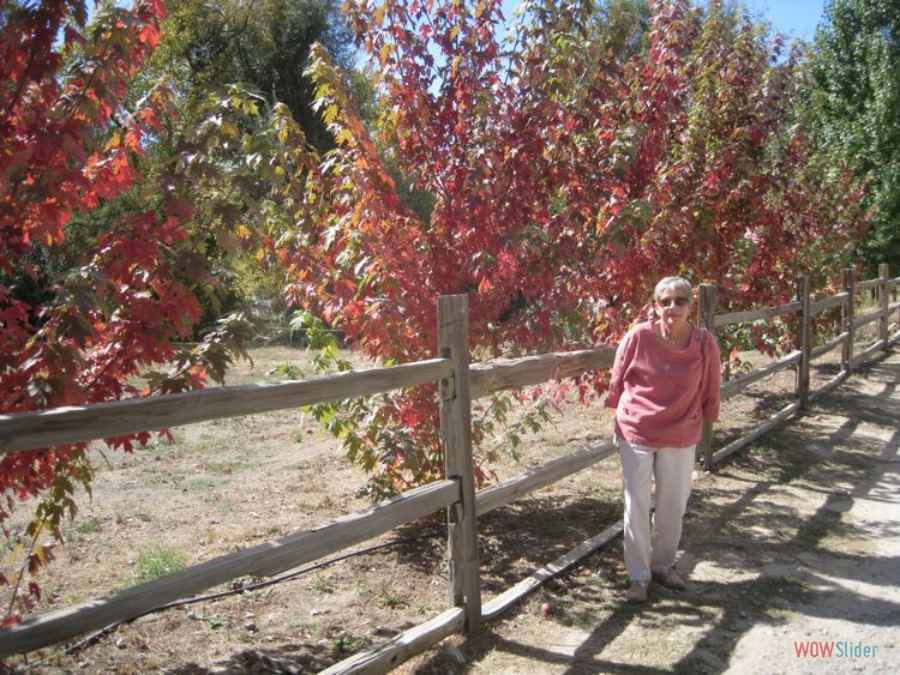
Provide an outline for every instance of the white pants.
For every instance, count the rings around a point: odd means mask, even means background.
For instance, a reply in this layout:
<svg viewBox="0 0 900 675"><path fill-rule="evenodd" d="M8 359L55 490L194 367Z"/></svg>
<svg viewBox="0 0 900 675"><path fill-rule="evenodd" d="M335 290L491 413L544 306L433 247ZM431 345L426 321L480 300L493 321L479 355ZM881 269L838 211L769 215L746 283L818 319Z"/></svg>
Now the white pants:
<svg viewBox="0 0 900 675"><path fill-rule="evenodd" d="M632 444L619 436L618 441L623 472L625 511L624 522L624 561L631 580L642 582L651 580L651 571L667 572L674 564L682 530L682 522L691 488L691 480L695 457L695 446L656 448ZM651 478L656 480L656 498L651 530Z"/></svg>

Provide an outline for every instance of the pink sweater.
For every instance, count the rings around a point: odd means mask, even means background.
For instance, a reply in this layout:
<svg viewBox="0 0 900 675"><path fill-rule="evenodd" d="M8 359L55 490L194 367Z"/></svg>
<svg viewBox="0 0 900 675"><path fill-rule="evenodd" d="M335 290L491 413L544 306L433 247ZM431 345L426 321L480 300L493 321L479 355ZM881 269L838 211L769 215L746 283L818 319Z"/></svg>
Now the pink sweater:
<svg viewBox="0 0 900 675"><path fill-rule="evenodd" d="M720 352L714 336L708 331L694 328L688 348L678 351L668 350L653 329L652 322L648 321L635 326L627 333L618 346L605 405L616 410L616 434L632 443L653 447L686 447L697 443L701 437L703 420L714 422L718 420L720 400Z"/></svg>

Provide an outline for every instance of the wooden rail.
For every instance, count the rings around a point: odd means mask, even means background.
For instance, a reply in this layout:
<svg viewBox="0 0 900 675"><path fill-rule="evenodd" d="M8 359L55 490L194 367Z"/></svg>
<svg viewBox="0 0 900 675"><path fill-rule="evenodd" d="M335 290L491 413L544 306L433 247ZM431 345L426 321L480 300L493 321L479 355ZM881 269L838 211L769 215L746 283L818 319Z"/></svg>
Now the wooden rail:
<svg viewBox="0 0 900 675"><path fill-rule="evenodd" d="M293 382L220 387L155 397L137 398L80 407L66 407L38 412L0 415L0 454L124 435L144 431L151 431L214 419L294 408L314 403L332 401L434 382L452 374L452 363L445 358L426 361L363 371L349 371L320 378Z"/></svg>
<svg viewBox="0 0 900 675"><path fill-rule="evenodd" d="M170 602L185 598L212 587L242 576L267 576L300 566L336 551L370 539L401 525L434 512L460 499L460 484L456 481L444 480L411 490L360 513L344 517L310 530L300 531L277 540L223 556L129 589L113 596L89 602L29 620L0 631L0 658L28 651L141 615Z"/></svg>
<svg viewBox="0 0 900 675"><path fill-rule="evenodd" d="M774 307L749 310L725 314L716 315L714 323L717 328L723 326L736 323L749 322L759 320L768 320L783 315L795 313L801 308L799 302L793 302Z"/></svg>
<svg viewBox="0 0 900 675"><path fill-rule="evenodd" d="M841 292L834 295L815 301L811 303L811 314L817 314L824 310L836 307L843 306L846 302L849 296L846 292Z"/></svg>
<svg viewBox="0 0 900 675"><path fill-rule="evenodd" d="M752 431L715 452L714 455L714 463L720 462L727 457L750 444L800 409L799 403L795 402L788 405L766 421L754 428Z"/></svg>
<svg viewBox="0 0 900 675"><path fill-rule="evenodd" d="M883 349L881 342L880 341L874 343L853 356L853 366L855 367L866 361L875 353Z"/></svg>
<svg viewBox="0 0 900 675"><path fill-rule="evenodd" d="M848 333L845 332L840 334L831 340L811 350L811 359L816 359L832 351L838 347L842 346L849 336Z"/></svg>
<svg viewBox="0 0 900 675"><path fill-rule="evenodd" d="M810 394L809 400L811 401L815 400L829 393L846 380L848 376L847 371L841 371L840 373Z"/></svg>
<svg viewBox="0 0 900 675"><path fill-rule="evenodd" d="M848 298L850 297L848 293L840 292L810 303L810 312L817 314L833 307L843 307L846 303Z"/></svg>
<svg viewBox="0 0 900 675"><path fill-rule="evenodd" d="M496 617L534 590L553 577L561 573L598 549L622 534L624 524L620 521L594 537L587 540L570 551L547 565L490 601L484 605L484 619L491 619Z"/></svg>
<svg viewBox="0 0 900 675"><path fill-rule="evenodd" d="M854 329L858 329L876 321L881 320L883 316L883 312L881 310L877 310L868 313L859 315L854 319L853 324Z"/></svg>
<svg viewBox="0 0 900 675"><path fill-rule="evenodd" d="M378 644L336 664L320 673L320 675L341 675L353 673L379 674L388 672L412 657L437 644L447 637L463 631L466 622L464 609L454 606L440 615L383 643Z"/></svg>
<svg viewBox="0 0 900 675"><path fill-rule="evenodd" d="M472 399L478 398L502 390L534 385L551 380L557 380L576 376L588 370L610 368L615 354L615 347L603 347L595 349L556 353L512 359L473 364L470 370Z"/></svg>
<svg viewBox="0 0 900 675"><path fill-rule="evenodd" d="M615 448L611 441L589 448L585 448L551 461L505 482L479 492L476 499L477 512L479 516L503 506L520 497L524 496L595 464L615 453Z"/></svg>
<svg viewBox="0 0 900 675"><path fill-rule="evenodd" d="M778 359L758 368L743 376L723 383L720 390L722 399L724 400L744 391L749 385L755 382L792 366L799 362L802 354L800 350L796 350Z"/></svg>
<svg viewBox="0 0 900 675"><path fill-rule="evenodd" d="M367 540L440 509L448 510L449 608L430 620L333 666L326 673L387 672L413 655L460 631L477 633L483 620L494 618L548 580L623 532L621 520L482 605L477 542L477 517L593 465L616 452L610 441L580 449L476 494L474 487L471 436L471 400L500 391L576 376L589 370L610 368L615 354L615 346L469 364L467 302L465 296L441 297L438 307L438 358L394 367L350 372L299 382L231 387L40 412L0 416L0 453L110 437L230 416L270 411L437 382L441 408L441 426L447 479L417 488L372 508L238 552L223 556L112 596L32 619L0 631L0 657L28 651L136 616L243 575L274 575ZM844 270L842 292L813 301L808 278L797 278L797 300L779 306L716 315L714 288L700 287L698 324L711 329L740 322L766 320L789 314L798 315L798 349L721 386L722 399L744 392L749 385L786 368L797 367L797 399L739 439L712 453L711 445L704 455L707 469L733 454L841 383L859 363L900 340L900 333L889 335L889 315L900 308L900 303L887 301L900 279L890 279L884 264L877 279L856 283L852 271ZM816 391L809 391L808 362L842 346L842 372ZM842 331L819 347L811 348L811 317L831 307L842 307ZM879 320L877 342L853 355L855 330ZM880 309L855 317L855 293L876 289ZM704 439L712 437L707 426Z"/></svg>

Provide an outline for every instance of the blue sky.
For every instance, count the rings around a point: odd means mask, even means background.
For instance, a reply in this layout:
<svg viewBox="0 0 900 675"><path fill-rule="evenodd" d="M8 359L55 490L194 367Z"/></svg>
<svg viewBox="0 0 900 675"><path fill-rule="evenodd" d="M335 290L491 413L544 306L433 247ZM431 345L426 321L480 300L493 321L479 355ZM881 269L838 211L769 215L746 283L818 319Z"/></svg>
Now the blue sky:
<svg viewBox="0 0 900 675"><path fill-rule="evenodd" d="M799 38L812 42L815 36L816 27L823 18L825 0L743 0L753 16L768 19L772 24L774 29L785 34L790 38Z"/></svg>
<svg viewBox="0 0 900 675"><path fill-rule="evenodd" d="M762 18L767 19L772 23L773 29L786 35L790 38L799 38L812 42L815 36L816 27L821 20L824 12L825 0L740 0L755 18ZM520 4L521 0L503 0L503 7L505 18L510 19L514 10Z"/></svg>

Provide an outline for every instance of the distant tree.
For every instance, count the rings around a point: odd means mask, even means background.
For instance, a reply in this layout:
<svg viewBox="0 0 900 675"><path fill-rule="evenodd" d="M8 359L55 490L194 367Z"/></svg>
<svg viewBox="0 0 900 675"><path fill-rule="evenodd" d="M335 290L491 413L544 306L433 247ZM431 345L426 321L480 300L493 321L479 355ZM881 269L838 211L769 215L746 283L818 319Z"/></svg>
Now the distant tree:
<svg viewBox="0 0 900 675"><path fill-rule="evenodd" d="M312 106L316 95L311 80L305 73L312 44L321 42L350 76L356 97L364 103L364 114L374 117L370 103L374 95L369 77L354 67L355 47L337 0L168 0L169 15L162 24L163 39L136 85L134 97L161 79L172 83L178 117L166 126L148 160L167 157L207 119L209 97L217 98L228 90L250 92L257 104L259 115L245 116L238 122L239 132L264 137L266 129L286 111L296 120L306 140L323 153L335 146L333 137ZM215 226L222 218L221 199L229 201L229 217L237 215L262 230L278 230L288 215L265 201L275 186L260 164L251 181L211 185L199 180L193 192L197 231L213 229L227 234L206 242L207 255L218 272L219 290L216 296L204 296L202 326L213 324L221 312L254 306L259 300L276 312L284 309L278 289L284 284L284 271L277 260L260 261L255 251L244 251L227 233L231 230ZM242 165L248 149L242 143L224 143L215 150L220 164ZM282 111L273 116L276 104ZM163 165L153 171L167 171Z"/></svg>
<svg viewBox="0 0 900 675"><path fill-rule="evenodd" d="M284 102L311 142L322 151L332 147L333 141L321 119L313 113L311 106L315 97L312 83L305 73L311 45L318 42L324 45L338 64L349 69L355 52L352 39L337 0L220 0L213 2L202 0L169 0L169 15L163 26L165 38L154 58L161 69L173 72L189 96L202 98L208 90L236 82L255 91L271 103Z"/></svg>
<svg viewBox="0 0 900 675"><path fill-rule="evenodd" d="M859 248L871 265L888 261L896 272L900 262L900 4L895 0L833 0L826 8L826 19L816 35L813 68L813 87L808 100L817 123L820 145L831 150L832 156L847 157L858 175L868 182L865 205L874 210L871 231Z"/></svg>

